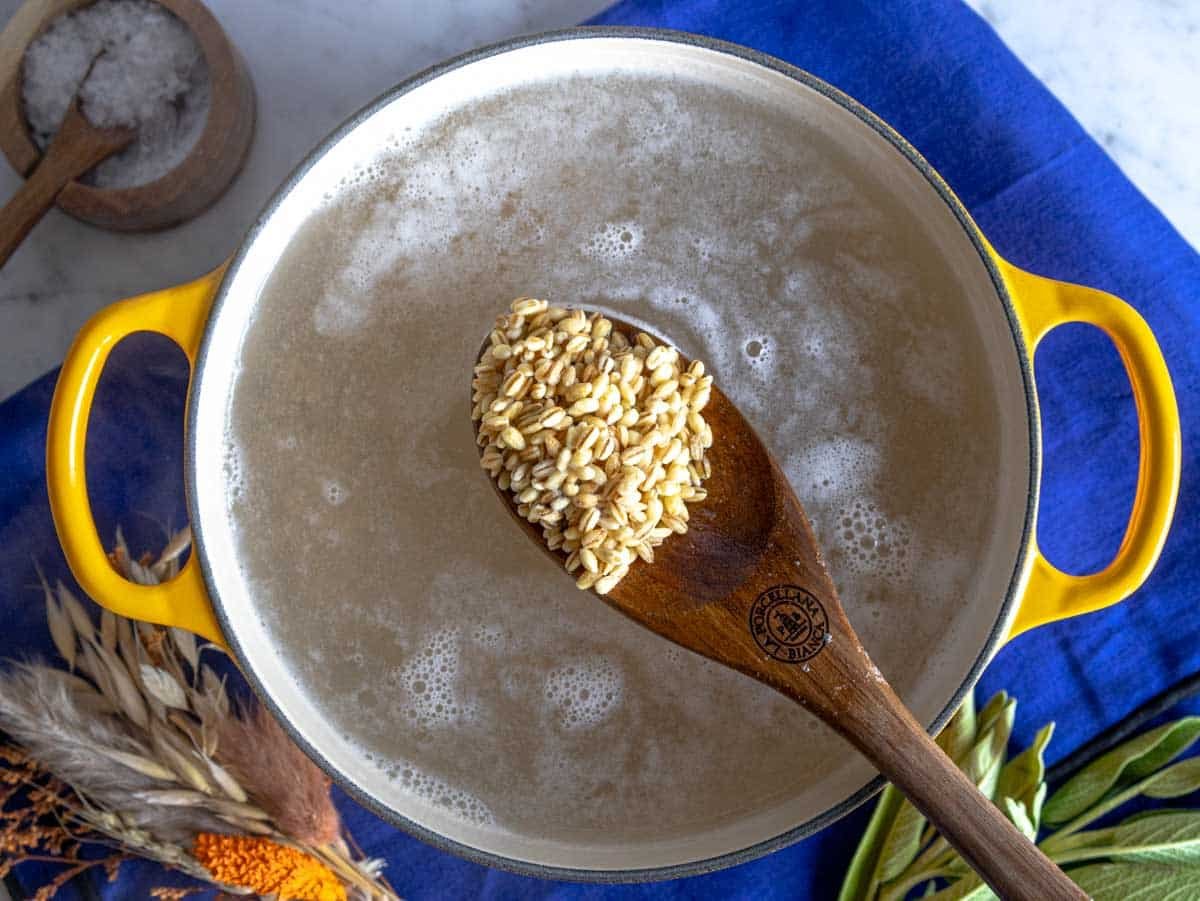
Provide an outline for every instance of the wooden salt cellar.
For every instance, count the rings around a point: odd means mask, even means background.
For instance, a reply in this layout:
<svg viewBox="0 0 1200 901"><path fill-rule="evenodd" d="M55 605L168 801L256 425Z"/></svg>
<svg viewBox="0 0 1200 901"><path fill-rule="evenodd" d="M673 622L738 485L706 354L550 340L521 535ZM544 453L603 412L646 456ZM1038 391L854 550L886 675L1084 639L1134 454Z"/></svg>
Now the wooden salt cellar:
<svg viewBox="0 0 1200 901"><path fill-rule="evenodd" d="M57 195L56 206L77 219L115 231L145 231L170 227L198 215L221 196L241 168L249 148L255 120L255 101L252 83L242 59L210 11L197 0L155 0L189 27L205 55L210 81L210 106L203 131L185 160L158 180L128 188L99 188L77 180L69 182ZM59 17L89 5L95 0L26 0L0 35L0 149L14 168L28 178L43 157L31 136L22 107L20 76L26 48Z"/></svg>

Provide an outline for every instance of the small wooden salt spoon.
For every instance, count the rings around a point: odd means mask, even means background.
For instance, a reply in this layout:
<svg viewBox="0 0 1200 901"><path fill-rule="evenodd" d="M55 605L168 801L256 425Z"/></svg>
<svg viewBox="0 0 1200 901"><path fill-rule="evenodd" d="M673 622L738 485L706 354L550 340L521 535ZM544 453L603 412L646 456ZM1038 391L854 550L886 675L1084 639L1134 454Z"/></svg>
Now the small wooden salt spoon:
<svg viewBox="0 0 1200 901"><path fill-rule="evenodd" d="M684 535L670 535L656 551L653 564L635 561L623 579L602 600L639 623L682 646L769 685L814 713L862 752L919 809L1000 897L1017 901L1055 901L1088 897L1001 813L951 761L904 706L869 657L846 618L801 503L767 448L734 404L714 385L703 415L714 433L706 500L689 506L689 529ZM547 549L539 528L517 514L515 499L489 480L521 529L562 567L566 554ZM615 329L633 337L640 330L609 316Z"/></svg>
<svg viewBox="0 0 1200 901"><path fill-rule="evenodd" d="M128 128L101 128L92 124L82 112L77 98L72 102L62 123L47 149L45 156L17 193L0 210L0 268L4 264L32 229L53 205L60 192L70 183L113 154L127 146L136 137L136 131Z"/></svg>

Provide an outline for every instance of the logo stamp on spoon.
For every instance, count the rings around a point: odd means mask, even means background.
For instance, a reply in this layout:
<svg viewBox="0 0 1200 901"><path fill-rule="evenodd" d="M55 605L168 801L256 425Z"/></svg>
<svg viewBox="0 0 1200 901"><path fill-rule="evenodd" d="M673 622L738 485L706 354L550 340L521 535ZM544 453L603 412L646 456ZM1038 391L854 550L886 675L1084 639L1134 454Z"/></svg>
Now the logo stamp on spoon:
<svg viewBox="0 0 1200 901"><path fill-rule="evenodd" d="M801 663L815 657L828 643L828 621L824 608L811 593L796 585L779 585L762 592L756 600L750 612L750 629L759 647L773 658L788 663Z"/></svg>

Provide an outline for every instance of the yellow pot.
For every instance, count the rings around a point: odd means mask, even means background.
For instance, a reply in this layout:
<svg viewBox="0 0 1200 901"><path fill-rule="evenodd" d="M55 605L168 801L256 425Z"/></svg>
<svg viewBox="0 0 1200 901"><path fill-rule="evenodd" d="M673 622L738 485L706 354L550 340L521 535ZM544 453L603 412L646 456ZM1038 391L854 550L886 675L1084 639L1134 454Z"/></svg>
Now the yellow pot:
<svg viewBox="0 0 1200 901"><path fill-rule="evenodd" d="M1181 455L1178 410L1169 374L1155 338L1141 316L1125 302L1103 291L1031 274L1011 265L985 244L991 262L1000 273L1019 321L1030 366L1038 343L1057 326L1078 321L1096 326L1113 340L1126 367L1138 409L1140 448L1138 481L1128 527L1116 556L1103 571L1079 577L1064 573L1049 563L1031 539L1028 548L1028 571L1007 639L1034 627L1107 607L1128 597L1146 580L1158 559L1169 530L1178 491ZM195 364L211 307L226 269L225 264L197 281L117 302L94 316L79 333L66 357L53 400L48 434L47 471L52 512L67 560L84 591L122 616L184 628L225 646L225 638L217 622L195 556L172 583L145 587L127 582L111 566L93 520L86 487L85 452L88 419L94 395L107 356L119 341L134 332L153 331L170 337Z"/></svg>
<svg viewBox="0 0 1200 901"><path fill-rule="evenodd" d="M1008 263L993 250L949 188L907 142L870 112L813 76L752 51L705 39L633 30L587 29L522 39L466 55L398 87L341 128L300 167L268 207L233 262L192 283L119 302L95 316L80 333L64 364L53 402L49 427L47 469L52 511L68 562L85 592L117 613L190 630L231 649L262 696L280 713L299 742L360 800L426 839L475 859L540 875L604 880L677 876L747 859L811 832L865 800L880 784L866 773L821 805L767 813L682 846L647 843L617 852L596 848L559 848L474 832L436 813L420 811L356 778L319 737L315 725L292 713L299 705L264 663L235 604L227 582L232 544L217 501L222 477L210 433L220 432L235 367L234 349L261 288L316 196L335 187L350 162L378 151L380 129L414 122L500 85L521 83L530 71L551 82L554 73L601 72L607 64L623 73L686 74L709 88L758 91L786 115L795 109L844 146L859 147L921 213L923 225L935 230L971 286L962 302L976 305L1005 361L1007 409L1019 433L1005 445L1026 458L1011 462L1022 478L1013 482L1010 551L992 597L963 600L978 605L978 622L962 650L962 682L939 687L938 704L924 719L932 731L940 728L1003 641L1037 625L1100 609L1123 600L1145 581L1161 552L1172 517L1180 475L1180 426L1170 377L1153 334L1135 310L1111 294L1030 274ZM164 586L129 585L110 567L88 503L84 453L91 403L108 354L123 337L138 331L157 331L177 342L193 365L186 440L189 500L196 540L195 552L176 579ZM1112 562L1099 573L1072 577L1054 568L1038 550L1035 535L1040 459L1040 427L1032 377L1034 349L1049 330L1068 322L1087 322L1105 331L1119 350L1133 388L1139 420L1140 456L1136 496L1124 540Z"/></svg>

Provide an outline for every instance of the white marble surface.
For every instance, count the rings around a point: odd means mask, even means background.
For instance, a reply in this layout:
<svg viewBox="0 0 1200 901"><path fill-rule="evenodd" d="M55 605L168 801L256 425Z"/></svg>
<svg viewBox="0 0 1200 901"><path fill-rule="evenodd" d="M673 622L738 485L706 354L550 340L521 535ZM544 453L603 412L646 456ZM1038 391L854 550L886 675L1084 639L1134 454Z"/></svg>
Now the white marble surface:
<svg viewBox="0 0 1200 901"><path fill-rule="evenodd" d="M94 310L121 297L174 284L202 273L229 254L263 202L308 149L347 116L406 75L464 49L515 34L574 24L606 6L606 0L369 0L207 0L248 61L259 98L259 122L247 168L219 203L194 221L164 233L137 236L108 234L52 211L0 273L0 399L58 363L77 329ZM1200 108L1194 96L1200 81L1200 1L1123 0L1099 12L1094 0L1057 0L1052 4L1012 0L969 0L1080 118L1139 185L1198 247L1200 238ZM16 174L0 162L0 199L9 196L18 186ZM0 0L0 23L7 22L22 0Z"/></svg>

